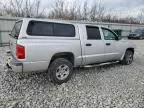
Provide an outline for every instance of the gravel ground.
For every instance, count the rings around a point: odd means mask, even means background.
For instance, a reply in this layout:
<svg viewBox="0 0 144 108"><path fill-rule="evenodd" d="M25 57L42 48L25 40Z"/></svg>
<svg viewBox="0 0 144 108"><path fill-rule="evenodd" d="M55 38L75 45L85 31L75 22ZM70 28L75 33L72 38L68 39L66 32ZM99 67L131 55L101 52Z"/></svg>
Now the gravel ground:
<svg viewBox="0 0 144 108"><path fill-rule="evenodd" d="M4 68L5 58L6 58L5 53L7 47L3 48L0 48L0 108L144 108L144 41L136 40L138 41L133 41L137 44L137 48L133 64L127 66L123 66L119 64L114 64L92 68L75 69L74 74L71 80L67 83L60 85L54 85L50 82L47 79L46 73L28 74L23 75L21 78L20 75L10 71L8 71Z"/></svg>

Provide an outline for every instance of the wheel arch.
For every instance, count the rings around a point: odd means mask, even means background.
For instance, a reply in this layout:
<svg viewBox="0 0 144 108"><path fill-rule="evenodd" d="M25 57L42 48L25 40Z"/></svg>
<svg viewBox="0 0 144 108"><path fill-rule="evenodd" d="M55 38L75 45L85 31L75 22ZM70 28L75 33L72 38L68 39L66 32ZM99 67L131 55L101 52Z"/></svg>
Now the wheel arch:
<svg viewBox="0 0 144 108"><path fill-rule="evenodd" d="M127 50L128 51L129 50L133 52L133 55L135 51L134 48L130 47L126 49L122 57L121 58L122 61L124 57Z"/></svg>
<svg viewBox="0 0 144 108"><path fill-rule="evenodd" d="M56 59L59 58L66 58L68 60L74 65L75 57L73 53L71 52L58 52L60 53L56 53L51 57L50 64Z"/></svg>
<svg viewBox="0 0 144 108"><path fill-rule="evenodd" d="M127 48L125 52L129 50L133 52L134 55L135 50L134 52L134 48Z"/></svg>

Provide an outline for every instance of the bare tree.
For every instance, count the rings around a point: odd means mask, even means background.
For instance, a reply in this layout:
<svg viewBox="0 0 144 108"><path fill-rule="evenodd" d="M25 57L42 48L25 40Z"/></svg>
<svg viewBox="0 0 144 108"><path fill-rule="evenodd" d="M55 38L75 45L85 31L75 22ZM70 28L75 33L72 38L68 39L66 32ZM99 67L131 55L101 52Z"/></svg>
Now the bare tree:
<svg viewBox="0 0 144 108"><path fill-rule="evenodd" d="M57 19L74 20L80 20L99 21L107 22L122 23L136 23L134 24L140 23L144 23L144 8L141 12L138 17L139 18L135 18L130 16L124 18L118 17L120 16L110 14L110 13L107 14L106 15L104 6L101 4L101 0L97 1L93 1L92 4L89 4L89 2L85 1L81 3L79 0L75 0L74 2L70 2L63 0L55 0L51 3L53 4L52 9L51 9L45 13L45 7L44 9L41 5L41 1L39 0L8 0L8 3L0 3L0 15L8 15L18 17L28 17L26 16L35 17L45 17Z"/></svg>
<svg viewBox="0 0 144 108"><path fill-rule="evenodd" d="M138 17L137 17L140 22L140 23L144 23L144 9L142 9L140 13L138 15Z"/></svg>
<svg viewBox="0 0 144 108"><path fill-rule="evenodd" d="M135 24L139 24L140 23L138 19L137 18L128 16L124 18L122 18L118 16L114 15L114 16L110 14L108 14L104 16L102 21L105 22L118 23L122 23Z"/></svg>
<svg viewBox="0 0 144 108"><path fill-rule="evenodd" d="M82 19L81 7L79 1L74 1L70 9L68 10L67 11L69 17L70 15L70 20L78 20Z"/></svg>
<svg viewBox="0 0 144 108"><path fill-rule="evenodd" d="M104 7L99 3L95 2L94 1L93 6L90 6L87 1L84 1L84 2L80 4L79 2L75 0L73 3L74 4L67 3L63 1L65 0L55 0L53 4L55 5L53 5L53 9L51 12L50 10L49 17L50 18L67 19L70 20L90 20L94 21L101 20L103 16L104 12Z"/></svg>
<svg viewBox="0 0 144 108"><path fill-rule="evenodd" d="M82 15L82 20L87 20L88 18L88 3L89 2L85 1L83 6Z"/></svg>
<svg viewBox="0 0 144 108"><path fill-rule="evenodd" d="M63 17L64 11L63 13L64 9L64 0L55 0L54 3L53 8L50 13L49 16L51 18L63 18L64 16Z"/></svg>
<svg viewBox="0 0 144 108"><path fill-rule="evenodd" d="M97 4L96 3L94 4L93 5L90 11L90 18L93 22L94 21L98 18L96 17L97 13Z"/></svg>
<svg viewBox="0 0 144 108"><path fill-rule="evenodd" d="M4 13L2 14L9 15L17 17L25 17L30 16L35 17L44 16L44 8L39 7L41 6L41 4L40 0L9 0L7 1L9 2L4 4L3 2L2 6L4 11Z"/></svg>
<svg viewBox="0 0 144 108"><path fill-rule="evenodd" d="M51 18L59 19L72 20L77 20L83 17L81 15L81 9L80 11L81 7L78 3L77 1L76 1L72 3L67 2L69 3L67 3L63 0L55 0L53 3L53 8L49 13L48 17Z"/></svg>

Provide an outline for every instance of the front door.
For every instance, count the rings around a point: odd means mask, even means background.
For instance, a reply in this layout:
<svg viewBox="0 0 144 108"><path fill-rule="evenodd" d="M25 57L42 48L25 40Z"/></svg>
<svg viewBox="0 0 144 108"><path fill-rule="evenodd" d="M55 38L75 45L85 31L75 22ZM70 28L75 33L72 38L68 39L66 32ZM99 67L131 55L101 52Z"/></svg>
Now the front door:
<svg viewBox="0 0 144 108"><path fill-rule="evenodd" d="M120 60L121 56L122 56L122 52L120 47L122 47L120 40L118 40L118 38L116 34L110 30L105 28L102 28L103 35L105 44L105 49L104 47L105 51L105 60L108 61L116 60Z"/></svg>

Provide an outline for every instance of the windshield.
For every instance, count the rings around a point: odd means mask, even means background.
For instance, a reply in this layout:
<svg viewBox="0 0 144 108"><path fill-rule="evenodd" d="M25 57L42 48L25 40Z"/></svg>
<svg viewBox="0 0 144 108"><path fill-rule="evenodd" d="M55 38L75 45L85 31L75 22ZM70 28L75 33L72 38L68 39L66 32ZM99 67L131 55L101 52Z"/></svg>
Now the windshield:
<svg viewBox="0 0 144 108"><path fill-rule="evenodd" d="M20 22L16 22L11 33L11 36L15 38L18 38L20 31L22 23L22 21L18 21Z"/></svg>

